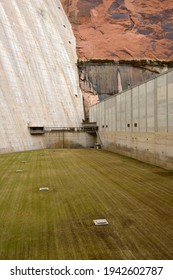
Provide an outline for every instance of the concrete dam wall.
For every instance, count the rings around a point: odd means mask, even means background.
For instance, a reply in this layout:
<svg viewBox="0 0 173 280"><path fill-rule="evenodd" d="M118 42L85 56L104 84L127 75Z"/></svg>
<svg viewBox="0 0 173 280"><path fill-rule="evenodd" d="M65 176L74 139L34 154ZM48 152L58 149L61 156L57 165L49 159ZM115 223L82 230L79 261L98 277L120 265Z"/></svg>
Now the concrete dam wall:
<svg viewBox="0 0 173 280"><path fill-rule="evenodd" d="M173 71L168 71L161 75L135 87L129 89L119 94L105 100L95 105L90 107L90 121L96 122L99 127L99 134L102 144L105 149L125 155L169 169L173 169Z"/></svg>
<svg viewBox="0 0 173 280"><path fill-rule="evenodd" d="M80 126L83 118L83 100L81 91L79 87L79 82L77 66L76 43L70 24L64 12L60 1L54 0L45 1L41 0L30 0L26 1L12 0L0 0L0 27L1 31L0 50L0 153L45 148L44 136L32 136L29 131L28 126L54 126L59 127Z"/></svg>

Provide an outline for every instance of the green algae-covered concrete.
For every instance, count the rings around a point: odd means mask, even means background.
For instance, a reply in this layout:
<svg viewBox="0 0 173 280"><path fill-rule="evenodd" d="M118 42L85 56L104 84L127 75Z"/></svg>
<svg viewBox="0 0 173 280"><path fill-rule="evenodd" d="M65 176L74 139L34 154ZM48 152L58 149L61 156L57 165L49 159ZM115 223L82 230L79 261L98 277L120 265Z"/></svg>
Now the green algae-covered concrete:
<svg viewBox="0 0 173 280"><path fill-rule="evenodd" d="M106 259L173 259L173 172L106 151L92 149L88 150L53 149L1 155L0 160L0 259ZM96 219L106 219L109 224L104 226L95 226L92 220ZM39 188L49 188L49 191L39 191ZM20 173L16 173L16 170L24 170Z"/></svg>

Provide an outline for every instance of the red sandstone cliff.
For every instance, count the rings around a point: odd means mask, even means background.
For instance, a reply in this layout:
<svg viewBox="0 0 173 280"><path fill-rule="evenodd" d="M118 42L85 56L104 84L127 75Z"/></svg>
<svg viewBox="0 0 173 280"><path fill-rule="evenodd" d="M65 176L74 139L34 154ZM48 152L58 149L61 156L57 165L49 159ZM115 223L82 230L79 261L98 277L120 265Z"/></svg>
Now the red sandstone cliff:
<svg viewBox="0 0 173 280"><path fill-rule="evenodd" d="M62 0L61 1L72 24L75 35L77 39L77 51L80 60L94 59L129 60L139 60L143 59L154 60L163 60L168 61L173 60L173 0L147 0L149 1L137 0Z"/></svg>

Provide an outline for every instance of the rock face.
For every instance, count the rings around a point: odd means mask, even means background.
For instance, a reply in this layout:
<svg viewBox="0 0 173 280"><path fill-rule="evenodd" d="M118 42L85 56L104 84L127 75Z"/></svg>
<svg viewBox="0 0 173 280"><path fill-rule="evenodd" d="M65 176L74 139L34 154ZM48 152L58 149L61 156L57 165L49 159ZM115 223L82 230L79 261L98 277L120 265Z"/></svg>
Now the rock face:
<svg viewBox="0 0 173 280"><path fill-rule="evenodd" d="M36 149L45 147L44 137L40 136L31 136L29 131L28 126L39 127L59 127L80 126L83 118L83 100L82 93L79 87L79 79L78 75L76 49L76 42L69 22L60 2L53 0L46 1L40 0L21 1L13 0L14 1L0 0L1 39L0 44L0 149L0 153L32 149Z"/></svg>
<svg viewBox="0 0 173 280"><path fill-rule="evenodd" d="M146 69L146 67L135 67L130 64L116 64L114 61L104 62L99 61L95 62L89 61L91 62L83 62L79 63L79 70L80 86L83 92L84 98L86 118L87 116L88 118L89 106L97 103L97 102L109 97L111 95L113 95L143 82L151 78L155 78L161 69L153 66L153 71Z"/></svg>
<svg viewBox="0 0 173 280"><path fill-rule="evenodd" d="M99 100L101 100L109 95L116 94L126 89L130 86L134 86L155 76L173 66L173 0L152 0L148 1L138 0L61 0L61 1L73 27L74 33L77 39L77 50L79 62L79 67L80 85L83 91L86 111L86 116L88 112L88 106L94 104Z"/></svg>
<svg viewBox="0 0 173 280"><path fill-rule="evenodd" d="M80 60L86 60L95 58L100 59L127 60L139 60L143 59L148 60L163 60L168 61L173 60L173 0L152 0L148 1L138 0L61 0L62 3L73 26L74 32L77 39L77 47L78 55Z"/></svg>

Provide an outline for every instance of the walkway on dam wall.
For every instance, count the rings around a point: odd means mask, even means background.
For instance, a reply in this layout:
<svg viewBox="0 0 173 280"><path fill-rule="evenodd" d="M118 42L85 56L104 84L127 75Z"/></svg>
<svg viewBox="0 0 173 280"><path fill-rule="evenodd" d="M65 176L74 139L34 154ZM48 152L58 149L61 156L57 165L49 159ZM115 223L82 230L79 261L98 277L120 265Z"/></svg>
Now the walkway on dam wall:
<svg viewBox="0 0 173 280"><path fill-rule="evenodd" d="M98 128L96 124L97 123L93 123L83 122L80 127L58 127L30 126L28 127L31 135L35 137L41 136L44 140L44 147L47 148L89 148L94 147L96 146L97 138L97 134Z"/></svg>
<svg viewBox="0 0 173 280"><path fill-rule="evenodd" d="M155 260L172 259L173 249L173 221L172 217L173 209L173 172L172 172L113 153L101 150L71 149L50 149L46 150L32 151L0 155L0 203L1 207L0 216L0 259L27 259L59 260L76 259L101 260L110 259L115 260L124 259ZM96 227L93 222L94 219L107 219L109 225ZM38 191L42 187L48 187L49 191ZM16 173L17 169L24 172Z"/></svg>
<svg viewBox="0 0 173 280"><path fill-rule="evenodd" d="M90 107L90 122L96 121L99 129L98 132L104 148L105 149L129 156L147 162L170 169L173 169L173 69L160 75L156 78L151 79L146 82L105 100L95 105Z"/></svg>

